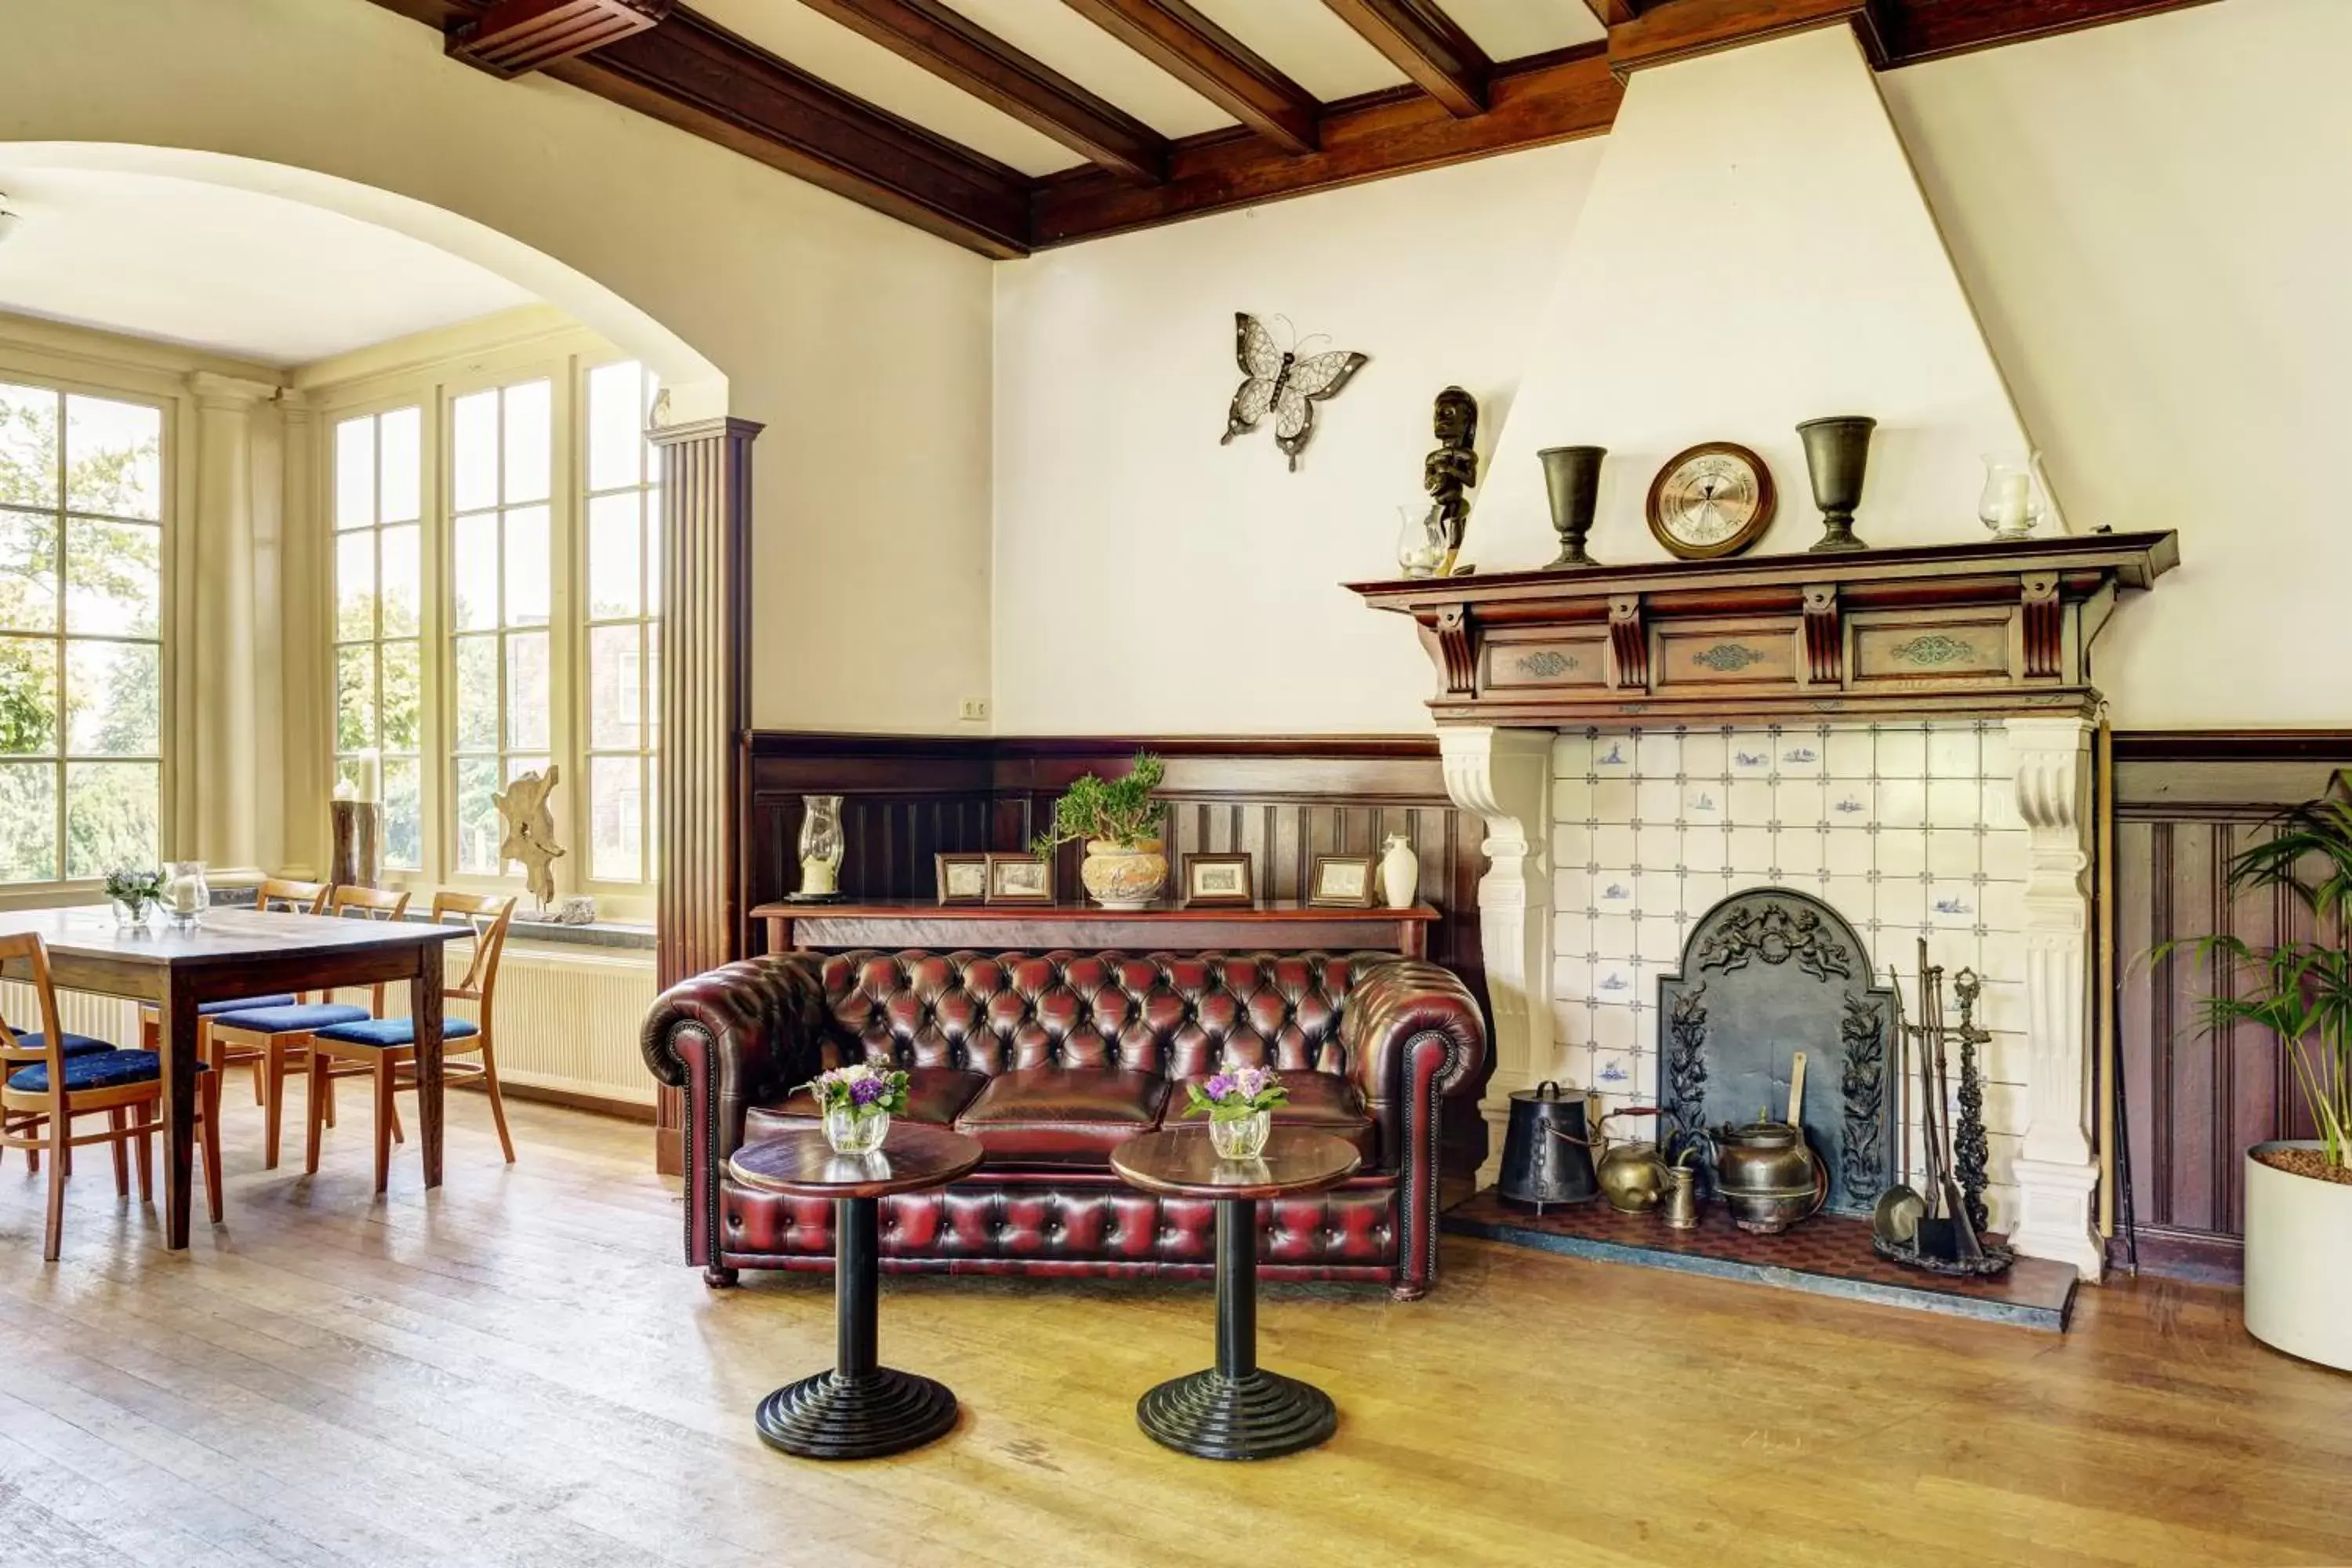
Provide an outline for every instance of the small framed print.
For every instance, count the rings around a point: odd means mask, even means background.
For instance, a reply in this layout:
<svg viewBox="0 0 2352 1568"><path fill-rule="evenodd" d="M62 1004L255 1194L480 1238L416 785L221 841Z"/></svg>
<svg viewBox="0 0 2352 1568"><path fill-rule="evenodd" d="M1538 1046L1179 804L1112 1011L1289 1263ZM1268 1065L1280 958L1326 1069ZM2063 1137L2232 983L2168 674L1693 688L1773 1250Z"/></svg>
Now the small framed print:
<svg viewBox="0 0 2352 1568"><path fill-rule="evenodd" d="M1012 853L990 853L986 858L985 902L992 904L1051 904L1054 900L1054 869L1050 860L1034 855Z"/></svg>
<svg viewBox="0 0 2352 1568"><path fill-rule="evenodd" d="M983 904L987 900L989 885L987 868L990 857L983 853L940 853L935 856L936 880L939 904Z"/></svg>
<svg viewBox="0 0 2352 1568"><path fill-rule="evenodd" d="M1253 859L1248 854L1197 853L1182 857L1182 907L1247 906L1254 904Z"/></svg>
<svg viewBox="0 0 2352 1568"><path fill-rule="evenodd" d="M1307 902L1310 906L1360 908L1371 908L1375 901L1374 862L1370 857L1339 856L1318 856L1314 858Z"/></svg>

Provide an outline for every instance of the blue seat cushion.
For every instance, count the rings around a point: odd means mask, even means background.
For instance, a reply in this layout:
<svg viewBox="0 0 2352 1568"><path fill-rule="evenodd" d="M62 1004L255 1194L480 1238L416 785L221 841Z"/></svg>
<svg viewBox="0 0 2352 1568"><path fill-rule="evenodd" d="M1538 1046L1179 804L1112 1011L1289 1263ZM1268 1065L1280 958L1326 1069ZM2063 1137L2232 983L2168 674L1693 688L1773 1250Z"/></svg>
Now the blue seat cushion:
<svg viewBox="0 0 2352 1568"><path fill-rule="evenodd" d="M201 1004L197 1010L201 1016L209 1016L262 1009L294 1006L298 999L291 994L275 994L268 995L217 1001Z"/></svg>
<svg viewBox="0 0 2352 1568"><path fill-rule="evenodd" d="M61 1038L61 1054L68 1058L109 1051L115 1048L111 1042L68 1032ZM46 1050L46 1034L37 1033L17 1033L16 1039L16 1047L30 1050Z"/></svg>
<svg viewBox="0 0 2352 1568"><path fill-rule="evenodd" d="M289 1002L286 1005L264 1006L217 1016L211 1019L215 1026L247 1030L261 1034L311 1033L330 1026L348 1024L371 1018L367 1008L349 1004L320 1004L295 1005Z"/></svg>
<svg viewBox="0 0 2352 1568"><path fill-rule="evenodd" d="M382 1048L405 1047L414 1045L413 1021L405 1016L342 1024L316 1031L320 1038L348 1044ZM459 1017L446 1018L443 1031L445 1039L463 1038L478 1033L478 1024Z"/></svg>
<svg viewBox="0 0 2352 1568"><path fill-rule="evenodd" d="M154 1080L160 1076L160 1061L156 1052L129 1049L110 1049L68 1058L64 1065L65 1089L68 1093L123 1086ZM47 1093L50 1086L47 1067L46 1063L23 1067L7 1079L8 1089L26 1093ZM208 1070L205 1063L195 1064L199 1071Z"/></svg>

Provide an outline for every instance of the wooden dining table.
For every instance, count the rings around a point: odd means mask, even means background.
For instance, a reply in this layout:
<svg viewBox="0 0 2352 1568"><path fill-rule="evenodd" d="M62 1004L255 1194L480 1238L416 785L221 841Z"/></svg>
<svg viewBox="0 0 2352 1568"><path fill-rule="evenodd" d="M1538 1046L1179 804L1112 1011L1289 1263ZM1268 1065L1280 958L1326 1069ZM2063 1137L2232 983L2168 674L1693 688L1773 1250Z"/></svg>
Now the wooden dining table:
<svg viewBox="0 0 2352 1568"><path fill-rule="evenodd" d="M58 988L128 999L157 1008L165 1154L165 1246L177 1250L188 1246L199 1009L205 1002L406 982L414 1020L418 1136L425 1187L439 1186L443 1172L443 973L445 943L474 935L469 926L325 917L219 907L185 930L160 924L122 928L103 906L0 910L0 934L34 933L42 938ZM19 960L0 968L6 979L29 980L28 966Z"/></svg>

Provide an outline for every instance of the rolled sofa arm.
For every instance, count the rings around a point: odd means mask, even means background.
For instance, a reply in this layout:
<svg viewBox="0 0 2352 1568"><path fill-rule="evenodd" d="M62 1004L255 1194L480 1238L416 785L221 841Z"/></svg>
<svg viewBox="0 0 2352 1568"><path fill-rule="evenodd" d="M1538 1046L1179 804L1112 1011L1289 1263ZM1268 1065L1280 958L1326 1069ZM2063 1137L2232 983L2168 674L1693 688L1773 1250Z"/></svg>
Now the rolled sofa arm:
<svg viewBox="0 0 2352 1568"><path fill-rule="evenodd" d="M1448 970L1417 960L1399 960L1371 968L1351 990L1341 1016L1339 1035L1349 1066L1380 1130L1382 1162L1401 1174L1401 1277L1394 1294L1408 1299L1425 1293L1435 1271L1441 1101L1476 1084L1488 1049L1483 1015L1465 985Z"/></svg>
<svg viewBox="0 0 2352 1568"><path fill-rule="evenodd" d="M664 1084L685 1091L680 1157L685 1179L686 1248L688 1261L703 1265L713 1284L731 1282L732 1271L717 1268L719 1185L730 1155L742 1144L746 1110L816 1075L825 1009L814 954L787 952L733 962L681 982L657 997L641 1030L641 1049L650 1070Z"/></svg>

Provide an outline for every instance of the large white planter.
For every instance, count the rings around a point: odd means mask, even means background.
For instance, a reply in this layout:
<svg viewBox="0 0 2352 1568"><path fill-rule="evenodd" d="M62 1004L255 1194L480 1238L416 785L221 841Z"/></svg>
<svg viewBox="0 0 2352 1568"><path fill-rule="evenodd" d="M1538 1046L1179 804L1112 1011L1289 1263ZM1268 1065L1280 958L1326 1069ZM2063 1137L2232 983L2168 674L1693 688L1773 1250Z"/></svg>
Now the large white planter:
<svg viewBox="0 0 2352 1568"><path fill-rule="evenodd" d="M2245 1239L2243 1310L2247 1330L2256 1339L2280 1351L2328 1366L2352 1372L2352 1185L2295 1175L2266 1165L2252 1156L2267 1149L2319 1147L2315 1142L2284 1141L2258 1145L2245 1157Z"/></svg>

